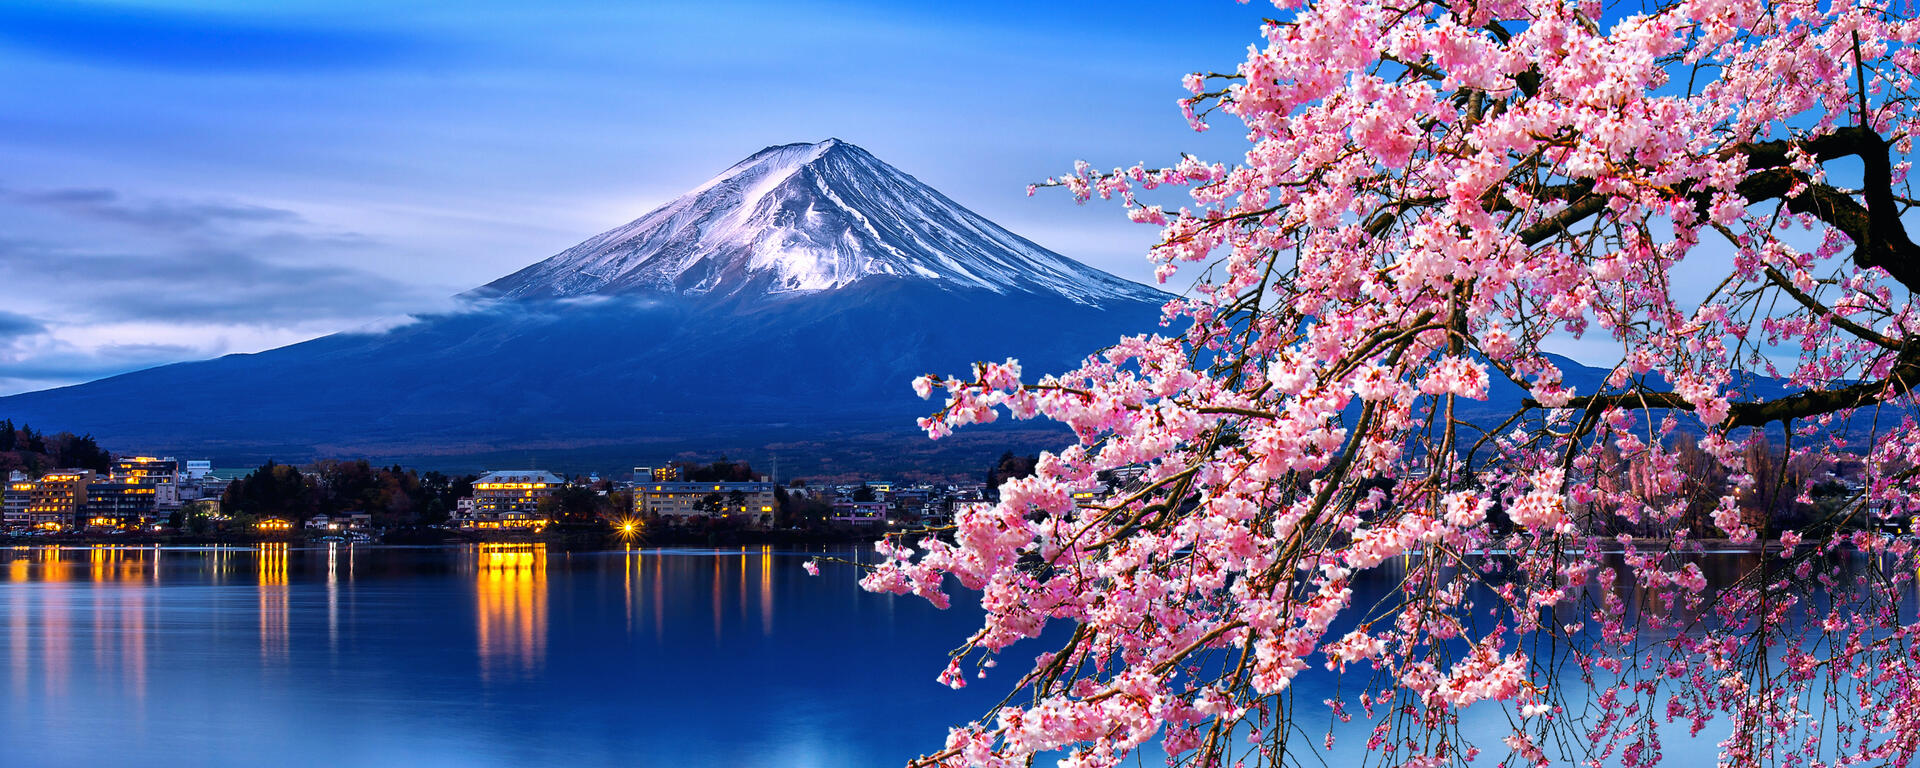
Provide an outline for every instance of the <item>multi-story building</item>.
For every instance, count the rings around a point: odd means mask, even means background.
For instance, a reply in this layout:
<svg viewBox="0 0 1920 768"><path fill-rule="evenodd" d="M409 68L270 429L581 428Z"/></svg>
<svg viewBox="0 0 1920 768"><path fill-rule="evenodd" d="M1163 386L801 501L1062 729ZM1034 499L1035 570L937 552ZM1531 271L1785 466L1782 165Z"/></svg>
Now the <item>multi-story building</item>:
<svg viewBox="0 0 1920 768"><path fill-rule="evenodd" d="M681 467L668 465L657 467L634 467L634 482L636 486L654 482L677 482L682 480Z"/></svg>
<svg viewBox="0 0 1920 768"><path fill-rule="evenodd" d="M333 515L317 515L307 520L306 525L307 530L336 532L341 531L369 531L372 527L372 516L368 513L341 513Z"/></svg>
<svg viewBox="0 0 1920 768"><path fill-rule="evenodd" d="M156 508L162 512L169 512L179 509L181 505L180 487L182 478L181 463L173 457L160 458L140 456L122 458L114 463L110 476L112 483L149 486L155 489L153 496Z"/></svg>
<svg viewBox="0 0 1920 768"><path fill-rule="evenodd" d="M539 511L539 504L566 483L563 479L549 472L533 470L490 471L474 482L473 508L469 516L459 520L460 527L480 529L517 528L540 528L548 522Z"/></svg>
<svg viewBox="0 0 1920 768"><path fill-rule="evenodd" d="M879 501L859 501L843 500L835 502L832 506L832 513L829 520L838 523L858 525L884 525L888 519L888 503Z"/></svg>
<svg viewBox="0 0 1920 768"><path fill-rule="evenodd" d="M211 460L186 460L184 467L185 479L191 481L199 481L204 479L212 473Z"/></svg>
<svg viewBox="0 0 1920 768"><path fill-rule="evenodd" d="M23 472L12 470L5 486L0 488L0 528L13 529L29 528L27 510L35 484Z"/></svg>
<svg viewBox="0 0 1920 768"><path fill-rule="evenodd" d="M28 527L45 530L58 530L83 525L82 514L85 510L89 486L96 481L96 473L92 470L62 470L46 474L33 484L25 513Z"/></svg>
<svg viewBox="0 0 1920 768"><path fill-rule="evenodd" d="M775 486L770 482L653 482L636 486L633 492L633 510L638 515L679 522L699 518L732 520L755 527L767 527L772 525L777 505Z"/></svg>
<svg viewBox="0 0 1920 768"><path fill-rule="evenodd" d="M154 484L115 482L96 482L85 486L85 500L81 515L85 528L110 529L135 527L144 528L158 521L157 499L161 487Z"/></svg>

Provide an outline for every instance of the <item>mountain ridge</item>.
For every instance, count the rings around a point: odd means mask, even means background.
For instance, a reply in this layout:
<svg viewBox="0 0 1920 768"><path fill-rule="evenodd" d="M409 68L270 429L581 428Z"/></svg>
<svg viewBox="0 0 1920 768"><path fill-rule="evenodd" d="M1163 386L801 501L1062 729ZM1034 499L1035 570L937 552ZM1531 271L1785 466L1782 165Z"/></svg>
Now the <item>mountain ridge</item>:
<svg viewBox="0 0 1920 768"><path fill-rule="evenodd" d="M851 143L830 140L766 147L684 194L638 218L468 293L472 297L518 299L637 293L696 295L777 295L835 290L871 277L922 279L1004 293L1051 293L1090 305L1167 297L1154 289L1118 278L1054 253L985 219Z"/></svg>
<svg viewBox="0 0 1920 768"><path fill-rule="evenodd" d="M570 456L604 470L690 453L756 459L778 449L789 471L976 469L1005 449L1027 452L1068 442L1064 427L1030 422L1003 424L933 443L912 422L935 406L913 396L908 382L924 372L965 373L974 361L1019 357L1033 371L1063 370L1124 335L1156 331L1168 295L1079 264L1005 230L849 143L832 140L764 149L668 204L468 293L460 311L426 315L375 332L348 331L265 351L158 367L71 386L0 398L0 414L89 432L122 449L201 455L229 464L336 457L418 462L426 468L479 469L470 457Z"/></svg>

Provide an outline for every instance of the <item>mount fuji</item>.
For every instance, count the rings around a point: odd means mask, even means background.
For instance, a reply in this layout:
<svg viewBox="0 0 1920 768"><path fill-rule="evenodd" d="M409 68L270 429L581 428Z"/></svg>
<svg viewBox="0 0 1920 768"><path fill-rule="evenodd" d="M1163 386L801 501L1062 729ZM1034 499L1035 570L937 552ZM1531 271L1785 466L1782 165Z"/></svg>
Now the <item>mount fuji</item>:
<svg viewBox="0 0 1920 768"><path fill-rule="evenodd" d="M999 227L851 143L830 141L768 147L647 215L465 294L462 311L424 316L385 331L341 333L268 351L158 367L78 385L0 398L0 416L92 435L117 448L210 456L227 464L354 455L458 469L529 459L584 469L629 466L692 452L780 462L785 473L973 471L1004 449L1025 451L1062 442L1062 431L1033 423L967 430L934 444L917 434L912 419L932 409L907 387L922 372L965 373L973 361L1019 357L1030 371L1061 370L1123 335L1154 331L1168 295L1082 265Z"/></svg>
<svg viewBox="0 0 1920 768"><path fill-rule="evenodd" d="M811 294L845 288L865 279L919 279L950 289L1056 296L1093 307L1139 300L1164 301L1164 295L1048 251L996 225L851 144L831 139L820 143L777 146L762 150L665 206L473 292L477 296L542 299L627 293L659 293L711 297Z"/></svg>

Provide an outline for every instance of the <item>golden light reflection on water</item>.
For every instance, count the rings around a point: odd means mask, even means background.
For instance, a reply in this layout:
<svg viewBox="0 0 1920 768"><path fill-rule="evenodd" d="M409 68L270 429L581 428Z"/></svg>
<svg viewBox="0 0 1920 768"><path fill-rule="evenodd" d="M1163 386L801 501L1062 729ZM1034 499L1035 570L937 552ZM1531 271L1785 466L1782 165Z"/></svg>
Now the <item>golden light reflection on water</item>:
<svg viewBox="0 0 1920 768"><path fill-rule="evenodd" d="M23 588L8 590L7 611L10 689L16 693L16 697L24 700L32 653L29 622L30 608L28 600L31 593ZM16 554L15 559L10 562L8 572L9 582L20 583L26 581L30 562L23 554Z"/></svg>
<svg viewBox="0 0 1920 768"><path fill-rule="evenodd" d="M635 600L633 587L635 576L634 561L641 556L633 550L632 546L628 544L625 548L623 587L627 631L631 635L634 625L634 608Z"/></svg>
<svg viewBox="0 0 1920 768"><path fill-rule="evenodd" d="M261 655L263 660L285 660L288 654L289 628L288 544L284 542L262 543L257 550L257 588L259 604L259 627Z"/></svg>
<svg viewBox="0 0 1920 768"><path fill-rule="evenodd" d="M148 687L149 613L153 606L146 588L157 581L162 552L156 548L101 545L82 547L17 548L5 554L4 581L24 586L38 581L39 588L9 590L4 619L4 637L12 690L24 696L37 671L48 695L64 695L77 635L88 638L93 668L117 670L127 699L144 702ZM85 568L86 584L68 584ZM89 619L84 630L75 625L84 610Z"/></svg>
<svg viewBox="0 0 1920 768"><path fill-rule="evenodd" d="M547 579L546 544L482 544L476 548L476 580L478 654L483 677L495 667L508 667L530 672L544 664L547 627Z"/></svg>
<svg viewBox="0 0 1920 768"><path fill-rule="evenodd" d="M90 580L95 583L142 581L147 578L150 564L149 556L154 551L143 548L129 548L106 546L89 547L88 557Z"/></svg>
<svg viewBox="0 0 1920 768"><path fill-rule="evenodd" d="M763 636L771 636L773 629L773 596L772 581L773 559L771 546L763 546L761 550L760 563L760 601L762 630Z"/></svg>
<svg viewBox="0 0 1920 768"><path fill-rule="evenodd" d="M40 580L44 582L64 582L68 580L67 566L63 558L64 550L58 548L42 549L36 553L39 564Z"/></svg>

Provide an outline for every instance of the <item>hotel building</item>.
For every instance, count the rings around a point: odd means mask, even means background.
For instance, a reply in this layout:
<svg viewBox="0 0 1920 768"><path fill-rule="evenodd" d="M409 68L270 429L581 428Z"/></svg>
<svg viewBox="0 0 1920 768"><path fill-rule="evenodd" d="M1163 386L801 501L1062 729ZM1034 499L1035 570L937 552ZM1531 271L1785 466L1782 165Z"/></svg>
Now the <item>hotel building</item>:
<svg viewBox="0 0 1920 768"><path fill-rule="evenodd" d="M460 527L478 529L523 528L538 528L548 524L538 509L541 501L549 497L565 483L563 479L549 472L534 470L491 471L475 481L472 509L468 516L459 521Z"/></svg>
<svg viewBox="0 0 1920 768"><path fill-rule="evenodd" d="M676 482L682 480L681 467L668 465L657 467L634 467L634 482L636 486L657 482Z"/></svg>
<svg viewBox="0 0 1920 768"><path fill-rule="evenodd" d="M13 529L22 529L30 527L28 522L27 511L35 484L27 478L24 473L14 469L10 474L8 481L4 487L0 487L0 528Z"/></svg>
<svg viewBox="0 0 1920 768"><path fill-rule="evenodd" d="M867 502L844 500L835 502L832 506L832 513L829 520L837 523L857 525L884 525L888 520L888 503L879 501L867 501Z"/></svg>
<svg viewBox="0 0 1920 768"><path fill-rule="evenodd" d="M156 504L160 489L158 485L116 482L87 484L83 513L86 528L109 529L132 527L145 527L157 521L158 515Z"/></svg>
<svg viewBox="0 0 1920 768"><path fill-rule="evenodd" d="M152 494L155 509L169 513L180 508L181 462L172 457L155 458L157 457L125 457L114 462L110 476L111 483L146 486L156 489Z"/></svg>
<svg viewBox="0 0 1920 768"><path fill-rule="evenodd" d="M34 529L57 530L81 526L81 515L85 509L89 485L94 483L97 474L91 470L62 470L43 475L32 487L25 513L27 526Z"/></svg>
<svg viewBox="0 0 1920 768"><path fill-rule="evenodd" d="M770 482L652 482L638 485L633 490L633 508L637 515L677 522L698 518L735 520L754 527L768 527L772 526L777 503L774 484Z"/></svg>

